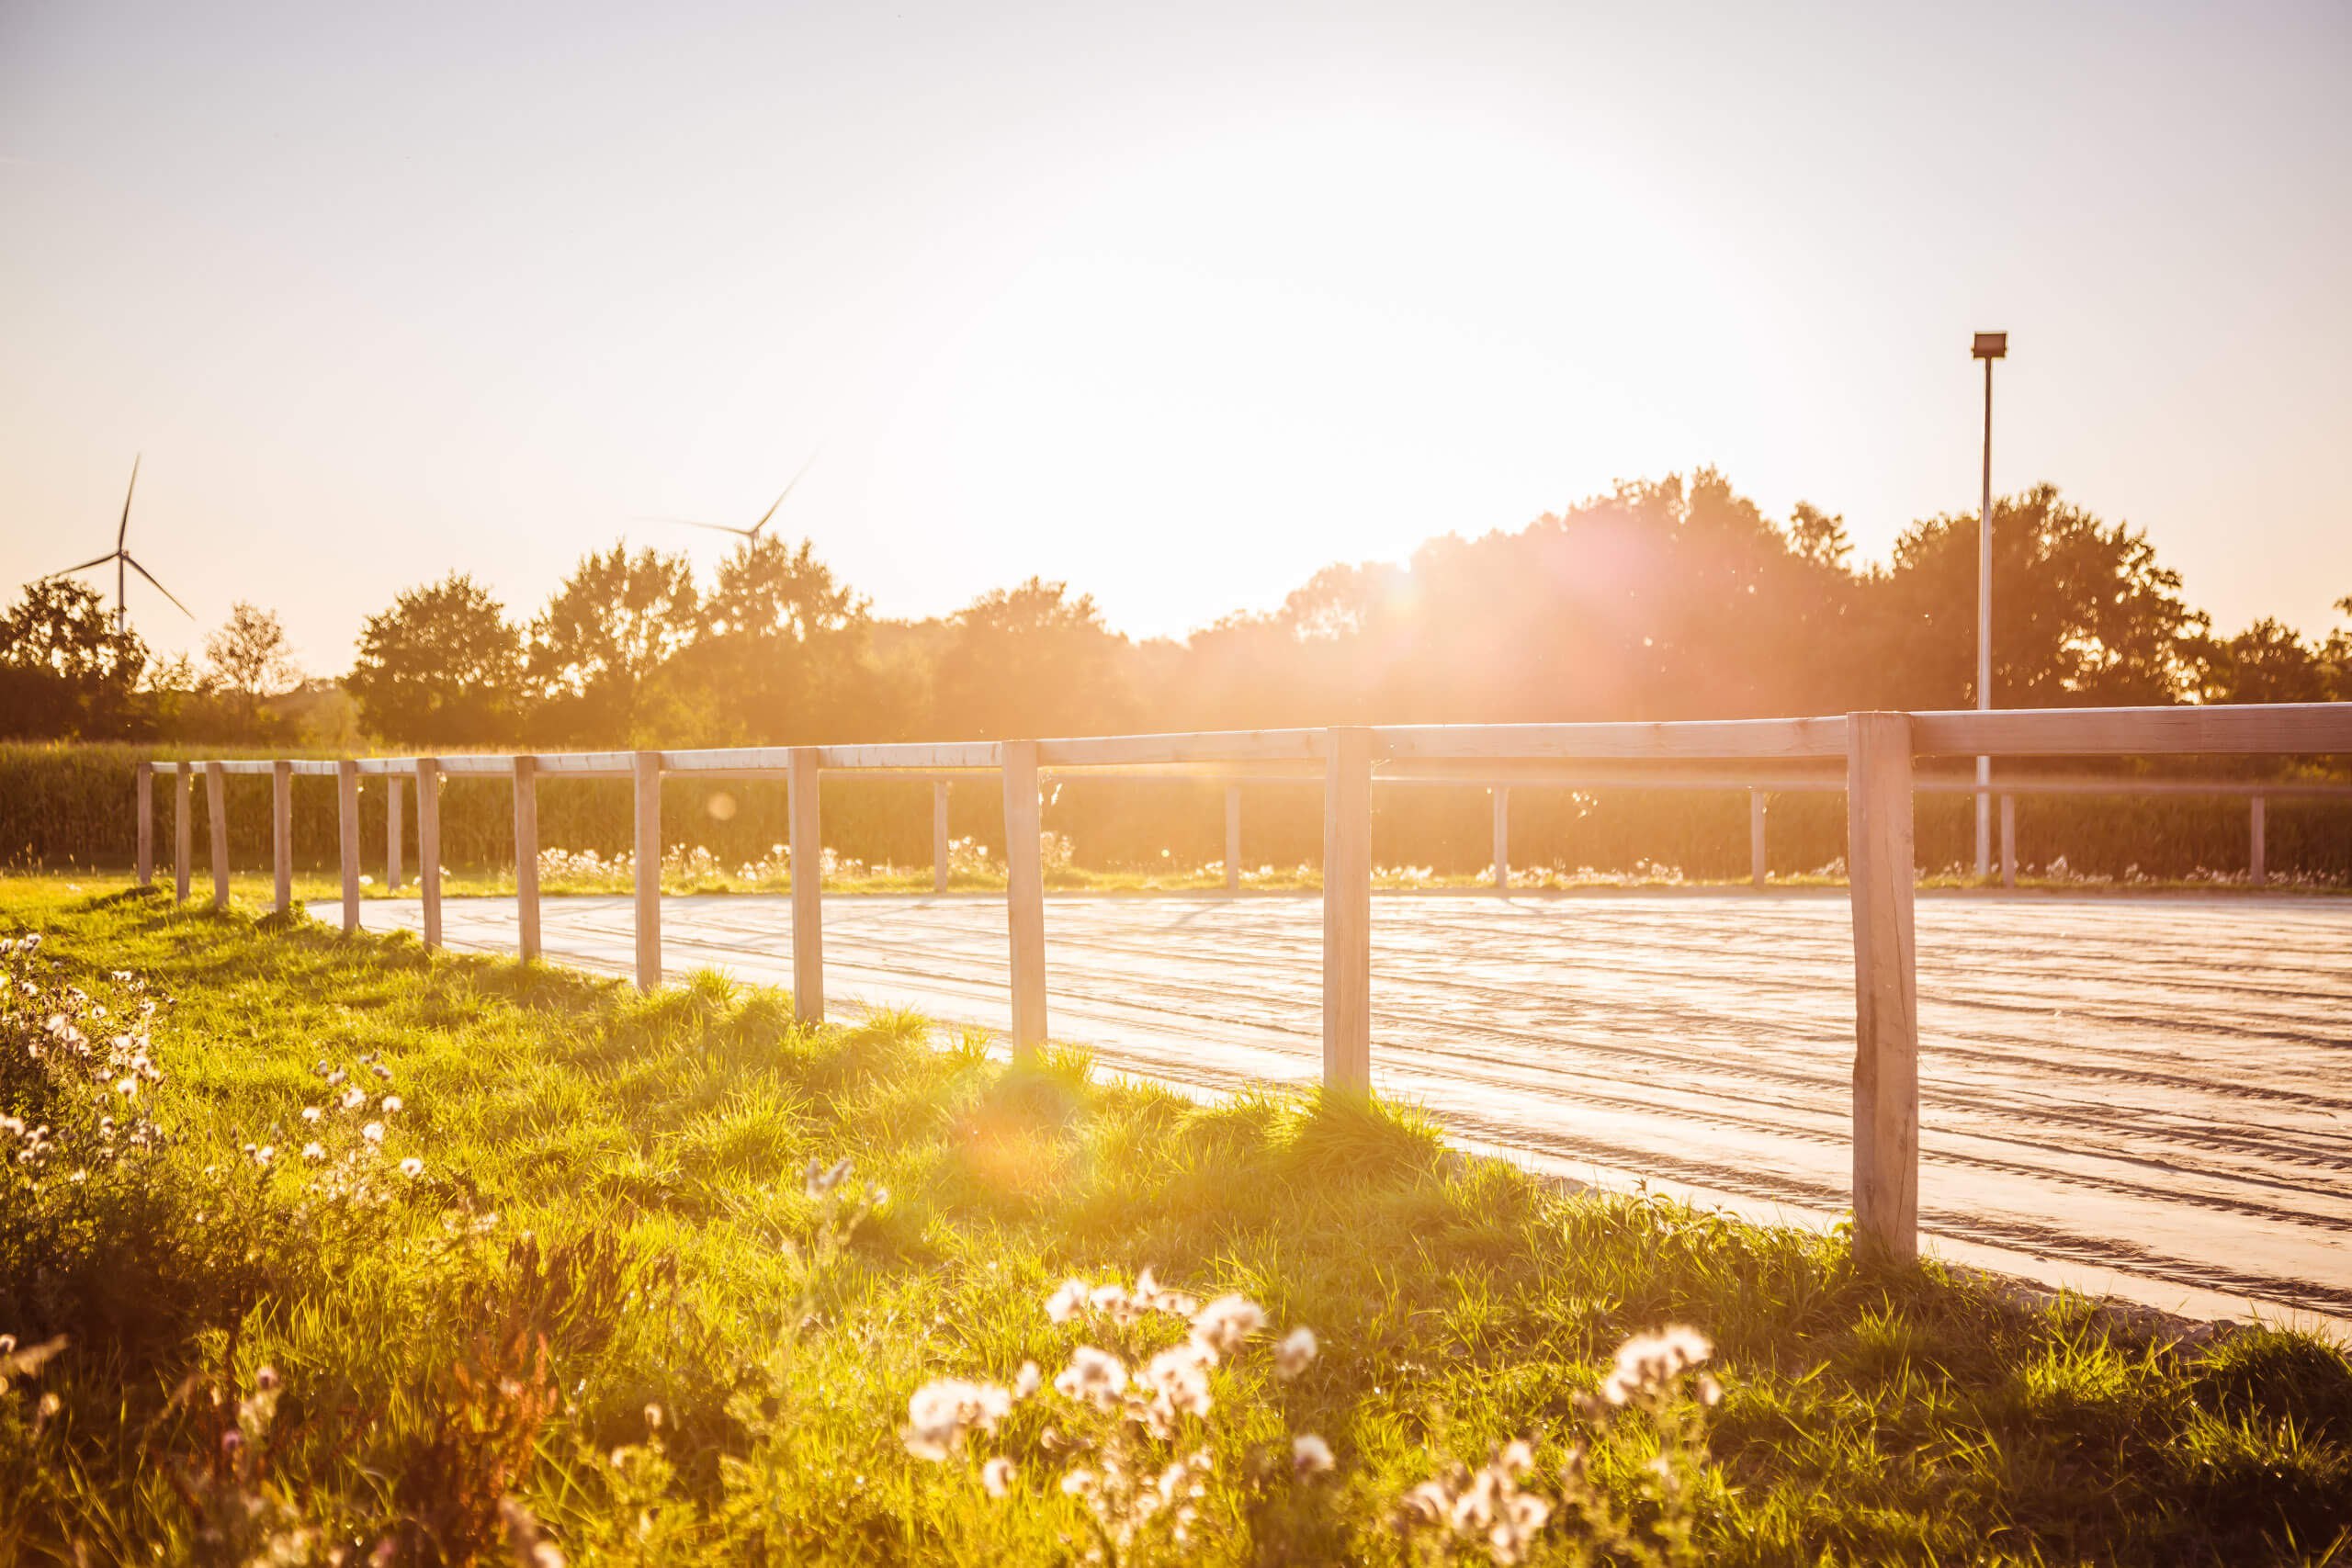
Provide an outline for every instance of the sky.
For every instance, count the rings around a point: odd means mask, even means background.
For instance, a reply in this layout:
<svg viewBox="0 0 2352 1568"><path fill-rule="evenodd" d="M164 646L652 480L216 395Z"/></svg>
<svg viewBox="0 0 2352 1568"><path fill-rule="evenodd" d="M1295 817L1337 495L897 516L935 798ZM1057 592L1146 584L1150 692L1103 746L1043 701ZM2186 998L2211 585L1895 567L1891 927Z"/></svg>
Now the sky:
<svg viewBox="0 0 2352 1568"><path fill-rule="evenodd" d="M1971 333L2007 330L1993 421L1996 488L2054 481L2078 504L2143 529L2224 631L2267 614L2317 635L2352 588L2352 6L2128 5L1124 4L186 6L0 0L0 573L12 584L107 550L140 453L131 552L197 614L191 622L133 579L132 621L159 649L189 649L242 598L281 614L311 672L346 670L362 617L453 570L475 574L527 617L583 552L624 537L716 562L730 541L653 517L748 524L809 463L780 518L888 615L937 615L1035 573L1091 592L1120 630L1170 636L1282 597L1329 561L1402 558L1425 536L1515 528L1613 484L1714 465L1775 517L1804 499L1844 516L1863 556L1880 558L1908 521L1976 505L1983 391Z"/></svg>

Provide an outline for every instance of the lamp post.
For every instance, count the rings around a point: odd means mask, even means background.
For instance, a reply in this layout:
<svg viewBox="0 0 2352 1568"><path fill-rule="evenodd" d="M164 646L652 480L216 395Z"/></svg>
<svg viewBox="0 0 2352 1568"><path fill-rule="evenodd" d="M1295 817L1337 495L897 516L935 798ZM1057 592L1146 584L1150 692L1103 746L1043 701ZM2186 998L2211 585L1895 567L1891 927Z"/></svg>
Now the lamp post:
<svg viewBox="0 0 2352 1568"><path fill-rule="evenodd" d="M2007 333L1974 333L1972 356L1984 363L1984 412L1979 551L1980 574L1976 686L1977 708L1984 712L1991 709L1992 545L1993 499L1991 474L1993 362L2007 356ZM1975 875L1982 884L1990 874L1990 757L1981 755L1976 758L1975 830Z"/></svg>

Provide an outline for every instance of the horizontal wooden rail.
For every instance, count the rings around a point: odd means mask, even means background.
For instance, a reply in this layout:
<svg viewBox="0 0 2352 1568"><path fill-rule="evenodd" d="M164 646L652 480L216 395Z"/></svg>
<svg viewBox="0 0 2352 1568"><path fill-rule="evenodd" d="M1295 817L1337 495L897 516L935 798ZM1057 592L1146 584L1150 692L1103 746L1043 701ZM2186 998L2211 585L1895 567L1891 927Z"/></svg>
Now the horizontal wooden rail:
<svg viewBox="0 0 2352 1568"><path fill-rule="evenodd" d="M1602 759L1710 760L1845 757L1848 722L1842 717L1620 723L1409 726L1372 729L1374 759Z"/></svg>
<svg viewBox="0 0 2352 1568"><path fill-rule="evenodd" d="M1914 742L1919 755L1984 755L1988 756L2299 754L2352 753L2352 703L1924 712L1912 714Z"/></svg>

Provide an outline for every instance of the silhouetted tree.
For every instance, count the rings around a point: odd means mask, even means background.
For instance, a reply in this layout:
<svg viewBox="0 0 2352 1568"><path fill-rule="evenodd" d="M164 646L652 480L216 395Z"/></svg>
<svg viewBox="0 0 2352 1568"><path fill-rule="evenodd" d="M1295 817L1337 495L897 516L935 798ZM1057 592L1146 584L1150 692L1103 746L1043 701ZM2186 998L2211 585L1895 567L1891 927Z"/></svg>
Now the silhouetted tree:
<svg viewBox="0 0 2352 1568"><path fill-rule="evenodd" d="M935 682L933 724L939 735L984 739L1035 738L1123 728L1130 722L1132 698L1123 665L1131 647L1126 638L1108 631L1091 595L1068 596L1066 584L1033 578L1012 589L989 591L953 617L953 636L940 658Z"/></svg>
<svg viewBox="0 0 2352 1568"><path fill-rule="evenodd" d="M134 631L119 630L98 594L85 586L62 578L27 583L19 601L0 616L0 737L114 738L137 733L139 727L130 699L149 655Z"/></svg>
<svg viewBox="0 0 2352 1568"><path fill-rule="evenodd" d="M663 671L664 689L695 716L695 735L707 742L778 743L878 738L889 730L893 720L881 675L865 659L869 624L865 601L840 583L805 539L796 547L772 535L744 542L718 565L716 587L701 603L695 638Z"/></svg>
<svg viewBox="0 0 2352 1568"><path fill-rule="evenodd" d="M261 698L299 684L302 675L292 655L290 643L277 616L243 601L236 601L229 621L206 637L204 646L209 671L215 683L236 700L238 718L248 729L257 725Z"/></svg>
<svg viewBox="0 0 2352 1568"><path fill-rule="evenodd" d="M2181 700L2190 685L2192 655L2208 620L2183 603L2179 573L2160 566L2143 532L2108 524L2062 500L2055 487L2045 484L1996 502L1994 524L1994 703L2001 707L2165 704ZM1974 703L1978 516L1971 512L1917 523L1897 540L1890 567L1871 581L1868 595L1880 617L1871 635L1885 681L1872 694L1874 704L1916 708L1972 706Z"/></svg>
<svg viewBox="0 0 2352 1568"><path fill-rule="evenodd" d="M527 673L538 703L534 729L561 743L616 745L659 735L662 715L650 700L649 679L695 636L698 599L687 558L646 549L632 557L618 544L607 553L586 556L532 625L527 658Z"/></svg>
<svg viewBox="0 0 2352 1568"><path fill-rule="evenodd" d="M365 620L357 661L346 682L368 730L399 745L490 745L516 739L521 722L523 654L521 634L505 617L503 607L481 583L455 572L442 581L402 592L390 609Z"/></svg>

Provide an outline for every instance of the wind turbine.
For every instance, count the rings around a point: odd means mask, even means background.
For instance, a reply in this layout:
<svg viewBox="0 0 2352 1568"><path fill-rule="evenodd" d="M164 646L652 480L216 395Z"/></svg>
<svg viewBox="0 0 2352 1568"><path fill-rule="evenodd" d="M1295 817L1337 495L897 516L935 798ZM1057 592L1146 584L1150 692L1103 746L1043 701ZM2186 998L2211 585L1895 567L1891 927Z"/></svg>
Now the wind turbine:
<svg viewBox="0 0 2352 1568"><path fill-rule="evenodd" d="M813 455L787 485L763 516L748 528L675 517L655 517L643 520L672 522L715 531L728 532L753 541L777 513L786 500L816 460Z"/></svg>
<svg viewBox="0 0 2352 1568"><path fill-rule="evenodd" d="M118 635L127 629L127 580L124 569L135 570L193 620L194 614L128 553L126 546L128 522L141 455L136 457L119 524L116 548L107 554L51 574L49 581L110 562L116 564L118 570Z"/></svg>

